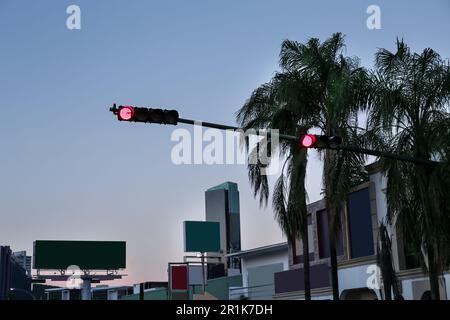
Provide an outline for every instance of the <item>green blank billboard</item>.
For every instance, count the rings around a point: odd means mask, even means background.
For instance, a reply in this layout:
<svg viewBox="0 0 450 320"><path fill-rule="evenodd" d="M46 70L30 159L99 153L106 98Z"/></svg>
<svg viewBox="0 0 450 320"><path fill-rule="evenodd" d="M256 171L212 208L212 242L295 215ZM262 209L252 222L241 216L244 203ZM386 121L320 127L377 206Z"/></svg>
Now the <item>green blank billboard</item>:
<svg viewBox="0 0 450 320"><path fill-rule="evenodd" d="M122 241L65 241L43 240L38 240L34 242L33 265L34 269L67 269L68 266L75 265L84 270L111 270L122 269L126 267L126 243Z"/></svg>
<svg viewBox="0 0 450 320"><path fill-rule="evenodd" d="M184 223L184 238L185 252L220 252L220 226L219 222L186 221Z"/></svg>

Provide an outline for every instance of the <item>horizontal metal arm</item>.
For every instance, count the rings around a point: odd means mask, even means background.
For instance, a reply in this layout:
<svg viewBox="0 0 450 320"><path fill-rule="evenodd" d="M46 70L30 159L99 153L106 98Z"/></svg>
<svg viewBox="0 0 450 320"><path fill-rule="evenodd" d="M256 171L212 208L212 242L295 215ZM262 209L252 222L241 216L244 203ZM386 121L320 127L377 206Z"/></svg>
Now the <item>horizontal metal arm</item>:
<svg viewBox="0 0 450 320"><path fill-rule="evenodd" d="M440 162L430 160L426 159L417 158L405 155L397 154L375 150L368 149L355 146L347 145L340 145L334 149L346 151L358 153L375 156L388 158L401 161L414 163L418 164L435 166L441 164Z"/></svg>
<svg viewBox="0 0 450 320"><path fill-rule="evenodd" d="M212 128L221 130L244 131L251 129L255 131L256 135L265 135L269 136L271 135L271 131L266 129L256 129L250 128L246 129L233 126L219 124L194 120L180 118L177 122L187 124L194 125L198 125L198 124L204 127ZM282 139L294 141L296 141L299 139L295 136L290 135L282 134L277 135ZM260 133L264 132L264 134Z"/></svg>
<svg viewBox="0 0 450 320"><path fill-rule="evenodd" d="M406 162L424 165L436 166L441 164L441 162L434 161L426 159L417 158L406 155L395 154L381 151L362 148L356 146L346 145L340 145L335 148L331 148L334 150L339 150L358 153L363 154L370 155L378 157L383 157ZM245 129L233 126L219 124L215 123L205 122L187 119L180 118L177 122L192 125L201 125L202 127L206 127L220 130L245 131ZM280 139L295 141L299 141L299 138L293 135L279 134ZM260 135L261 129L255 129L256 135ZM270 130L264 130L265 134L270 135Z"/></svg>

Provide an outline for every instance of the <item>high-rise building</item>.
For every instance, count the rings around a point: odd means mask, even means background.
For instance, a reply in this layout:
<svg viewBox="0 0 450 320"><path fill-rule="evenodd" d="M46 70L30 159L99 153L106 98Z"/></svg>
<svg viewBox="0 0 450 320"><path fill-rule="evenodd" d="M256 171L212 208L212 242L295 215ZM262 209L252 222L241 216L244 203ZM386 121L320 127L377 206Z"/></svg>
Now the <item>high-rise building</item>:
<svg viewBox="0 0 450 320"><path fill-rule="evenodd" d="M25 269L16 260L9 246L0 246L0 300L7 299L29 299L33 298L31 291L31 277L27 274Z"/></svg>
<svg viewBox="0 0 450 320"><path fill-rule="evenodd" d="M4 300L8 298L9 293L11 285L11 250L9 246L0 246L0 300Z"/></svg>
<svg viewBox="0 0 450 320"><path fill-rule="evenodd" d="M206 221L215 221L220 223L221 243L221 256L241 250L240 216L239 197L238 184L231 182L225 182L225 183L209 188L205 193L206 217ZM225 264L225 270L240 268L240 263L229 258L223 261Z"/></svg>
<svg viewBox="0 0 450 320"><path fill-rule="evenodd" d="M19 265L25 270L28 276L31 276L31 265L32 257L26 255L26 251L20 251L16 252L13 252L13 257L17 263Z"/></svg>

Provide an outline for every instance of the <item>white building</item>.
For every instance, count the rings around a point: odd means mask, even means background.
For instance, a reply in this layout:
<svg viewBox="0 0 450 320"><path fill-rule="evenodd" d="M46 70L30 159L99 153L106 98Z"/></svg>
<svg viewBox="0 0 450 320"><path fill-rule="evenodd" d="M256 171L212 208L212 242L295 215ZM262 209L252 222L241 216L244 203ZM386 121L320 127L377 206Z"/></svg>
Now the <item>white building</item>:
<svg viewBox="0 0 450 320"><path fill-rule="evenodd" d="M337 244L339 289L340 299L383 299L384 293L376 258L379 225L381 221L386 221L387 207L385 193L386 179L377 163L365 167L369 173L369 182L363 184L352 190L342 211L341 220L341 229ZM330 270L328 236L328 225L325 201L321 200L308 205L309 222L310 272L310 280L312 292L312 299L332 299L332 291L330 277ZM392 243L392 258L401 294L404 299L410 300L428 299L430 287L428 277L423 271L413 257L408 255L407 244L403 242L400 233L388 226L388 230ZM275 299L304 299L304 291L302 245L298 239L295 244L289 242L289 270L275 273ZM450 273L445 273L440 280L440 291L441 299L447 299L450 293Z"/></svg>
<svg viewBox="0 0 450 320"><path fill-rule="evenodd" d="M245 299L272 299L274 294L274 274L283 271L288 270L289 266L288 244L285 242L283 243L275 244L229 254L226 256L232 258L240 258L241 263L242 283L242 287L230 288L230 300Z"/></svg>

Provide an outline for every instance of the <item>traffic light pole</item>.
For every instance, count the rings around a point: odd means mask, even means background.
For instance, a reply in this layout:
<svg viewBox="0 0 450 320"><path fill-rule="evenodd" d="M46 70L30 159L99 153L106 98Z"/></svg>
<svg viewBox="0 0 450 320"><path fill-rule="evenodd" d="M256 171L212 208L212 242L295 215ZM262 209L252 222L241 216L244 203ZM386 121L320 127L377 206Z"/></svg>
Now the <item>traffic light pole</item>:
<svg viewBox="0 0 450 320"><path fill-rule="evenodd" d="M207 122L204 122L188 119L179 118L178 111L174 110L151 109L142 107L122 106L117 107L115 104L109 110L118 116L118 120L123 121L128 121L152 123L166 124L175 125L179 123L194 125L222 130L245 131L244 128ZM405 162L413 163L422 165L435 166L440 164L440 162L424 159L417 158L406 155L395 154L387 152L362 148L355 146L338 144L336 147L327 147L327 148L349 152L353 152L380 157L388 158ZM299 141L299 137L291 135L279 134L279 138L281 139L293 141ZM251 134L270 136L271 130L255 129Z"/></svg>
<svg viewBox="0 0 450 320"><path fill-rule="evenodd" d="M426 159L417 158L405 155L397 154L381 151L368 149L350 145L340 145L335 148L331 149L358 153L372 156L388 158L401 161L424 165L435 166L440 164L440 162L430 160ZM223 130L244 131L245 129L237 127L207 122L204 122L188 119L179 118L177 122L192 125L200 125L203 127L213 128L216 129ZM280 139L283 139L293 141L297 141L300 139L294 135L279 134ZM259 135L261 130L256 129L255 133ZM269 135L270 135L270 131L266 131Z"/></svg>

